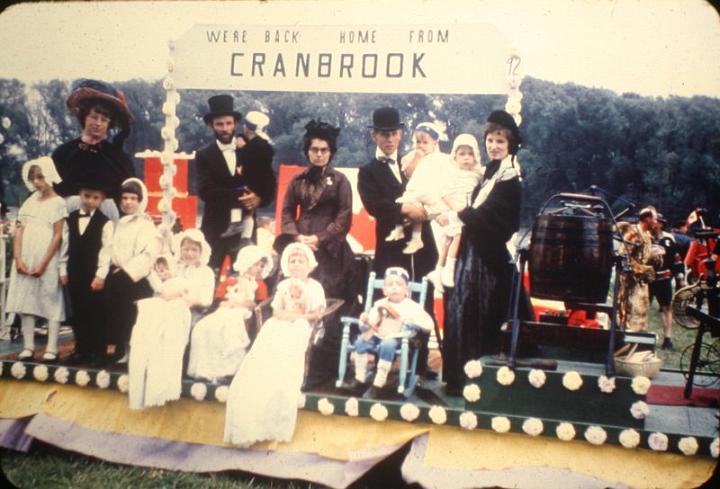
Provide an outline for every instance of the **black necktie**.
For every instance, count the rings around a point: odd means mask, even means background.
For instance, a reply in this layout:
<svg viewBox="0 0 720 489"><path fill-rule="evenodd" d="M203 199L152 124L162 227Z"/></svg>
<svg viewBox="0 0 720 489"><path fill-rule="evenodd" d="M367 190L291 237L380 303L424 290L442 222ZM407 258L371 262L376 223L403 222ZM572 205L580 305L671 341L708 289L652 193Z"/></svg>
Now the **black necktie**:
<svg viewBox="0 0 720 489"><path fill-rule="evenodd" d="M79 218L90 218L92 214L80 212L79 214Z"/></svg>

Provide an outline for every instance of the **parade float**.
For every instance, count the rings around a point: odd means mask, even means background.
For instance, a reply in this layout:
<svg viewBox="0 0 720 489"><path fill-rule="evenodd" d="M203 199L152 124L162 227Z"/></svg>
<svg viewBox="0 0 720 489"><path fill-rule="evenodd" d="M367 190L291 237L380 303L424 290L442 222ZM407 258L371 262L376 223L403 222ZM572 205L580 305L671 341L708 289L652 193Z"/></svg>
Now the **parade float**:
<svg viewBox="0 0 720 489"><path fill-rule="evenodd" d="M544 321L522 323L514 313L505 331L512 348L509 358L482 357L465 364L462 398L445 395L441 381L425 383L421 391L388 399L362 399L343 391L303 393L298 400L299 420L291 443L264 443L242 450L222 442L228 385L183 380L182 399L161 407L132 412L127 405L128 376L124 371L69 367L3 358L0 364L0 445L26 451L33 439L112 462L187 471L240 470L280 478L302 479L333 487L346 487L391 454L410 443L401 471L406 482L431 487L696 487L712 475L720 449L714 409L691 405L668 406L652 403L652 389L683 389L683 376L654 369L617 372L613 352L625 346L651 353L656 341L646 335L623 334L615 323L615 295L608 287L613 266L619 274L623 265L614 252L614 216L603 215L602 199L592 195L564 195L558 205L537 216L530 247L519 247L517 268L530 267L530 294L540 299L566 302L560 309L547 308L545 316L576 310L603 312L610 318L606 328L580 328ZM196 219L197 199L187 193L187 171L194 155L178 153L176 109L182 89L444 93L498 93L507 94L506 110L521 124L522 98L519 54L500 49L483 60L482 66L471 66L465 76L446 77L454 62L473 59L473 45L510 46L492 26L456 25L440 28L321 26L198 26L171 43L165 88L163 149L142 153L152 208L162 216L158 226L168 240L178 217L187 225ZM358 205L353 236L364 251L372 254L372 218ZM555 348L551 364L524 359L516 352L522 344L544 344ZM597 265L599 289L577 292L587 279L576 272L588 264ZM558 269L543 275L559 248L568 254ZM281 168L279 195L294 170ZM582 250L592 244L591 258L572 250L580 241ZM327 38L336 44L318 49ZM515 303L522 280L516 280Z"/></svg>

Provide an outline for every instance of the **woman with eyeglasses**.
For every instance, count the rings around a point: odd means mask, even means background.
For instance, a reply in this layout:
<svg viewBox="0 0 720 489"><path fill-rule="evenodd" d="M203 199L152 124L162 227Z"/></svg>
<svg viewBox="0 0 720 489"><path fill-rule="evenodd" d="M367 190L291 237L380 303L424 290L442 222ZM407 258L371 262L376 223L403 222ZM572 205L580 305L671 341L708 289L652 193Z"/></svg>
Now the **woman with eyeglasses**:
<svg viewBox="0 0 720 489"><path fill-rule="evenodd" d="M311 120L305 127L303 151L309 163L306 170L294 177L288 185L282 209L282 222L281 235L275 240L275 248L280 254L286 245L292 242L300 242L310 247L314 252L318 265L311 275L322 284L327 297L344 299L345 304L341 311L347 311L357 299L359 277L355 278L356 270L354 255L346 239L351 226L352 214L352 190L348 179L330 164L337 150L337 138L340 130L325 122ZM339 340L339 331L328 331L319 348L328 351L321 355L315 355L310 366L310 375L307 384L321 385L334 378ZM327 364L322 366L318 362Z"/></svg>

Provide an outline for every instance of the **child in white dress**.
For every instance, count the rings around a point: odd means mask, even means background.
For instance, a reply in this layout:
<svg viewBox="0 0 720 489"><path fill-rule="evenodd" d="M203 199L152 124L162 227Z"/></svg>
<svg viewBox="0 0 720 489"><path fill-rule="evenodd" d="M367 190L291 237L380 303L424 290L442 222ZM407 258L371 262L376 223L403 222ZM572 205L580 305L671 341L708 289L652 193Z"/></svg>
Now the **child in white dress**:
<svg viewBox="0 0 720 489"><path fill-rule="evenodd" d="M258 285L257 280L266 278L272 270L273 266L272 256L266 251L256 245L247 245L240 250L233 267L239 275L236 283L228 287L225 298L217 310L200 320L192 330L190 355L188 369L189 376L214 382L221 378L235 375L246 354L250 341L246 326L246 320L250 318L255 304L255 296Z"/></svg>
<svg viewBox="0 0 720 489"><path fill-rule="evenodd" d="M48 323L48 337L46 351L42 357L44 361L57 361L59 327L65 316L59 269L60 265L60 252L64 223L67 213L64 200L55 193L52 184L60 181L51 158L43 157L25 163L22 168L22 177L29 190L33 191L20 208L18 214L18 224L13 246L13 254L15 265L11 271L7 302L7 311L20 314L24 348L18 356L20 360L32 359L34 350L34 330L37 317L45 318Z"/></svg>
<svg viewBox="0 0 720 489"><path fill-rule="evenodd" d="M435 123L423 122L416 127L414 132L415 148L402 158L403 164L403 170L409 178L405 191L395 202L402 203L408 203L424 207L431 218L444 210L437 191L438 187L438 177L444 173L448 165L448 156L440 151L439 142L442 136L442 131ZM406 254L413 254L424 246L421 238L422 222L411 223L412 235L402 252ZM404 239L403 223L398 223L386 238L386 242Z"/></svg>
<svg viewBox="0 0 720 489"><path fill-rule="evenodd" d="M137 321L133 329L130 344L129 367L129 403L131 409L141 409L145 407L163 405L168 401L180 399L182 382L183 358L192 322L191 309L211 305L214 286L214 274L207 264L210 254L210 248L199 229L189 229L178 235L174 249L176 263L173 276L163 281L154 279L150 282L156 286L155 297L139 300Z"/></svg>
<svg viewBox="0 0 720 489"><path fill-rule="evenodd" d="M306 245L295 242L286 247L281 258L281 270L286 279L279 283L272 305L274 314L262 327L252 347L242 363L231 384L227 402L224 439L229 443L245 447L267 440L286 442L290 441L294 432L297 416L297 406L305 371L305 356L312 330L311 323L319 320L325 307L325 295L321 284L308 276L317 263L312 250Z"/></svg>

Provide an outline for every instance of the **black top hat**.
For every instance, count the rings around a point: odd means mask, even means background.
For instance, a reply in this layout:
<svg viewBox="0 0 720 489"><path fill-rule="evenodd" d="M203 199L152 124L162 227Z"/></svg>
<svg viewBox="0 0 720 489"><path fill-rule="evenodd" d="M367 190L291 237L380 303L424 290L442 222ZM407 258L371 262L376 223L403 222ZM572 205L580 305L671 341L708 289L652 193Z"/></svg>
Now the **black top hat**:
<svg viewBox="0 0 720 489"><path fill-rule="evenodd" d="M519 129L513 117L505 111L501 110L496 110L491 113L487 120L488 123L495 123L505 128L511 132L512 138L509 154L516 154L522 141Z"/></svg>
<svg viewBox="0 0 720 489"><path fill-rule="evenodd" d="M66 101L66 106L77 116L80 112L80 105L85 101L94 99L98 100L102 100L111 104L115 109L117 114L119 126L125 130L129 129L130 123L134 120L123 92L117 89L110 84L99 80L89 79L79 79L73 85L72 90Z"/></svg>
<svg viewBox="0 0 720 489"><path fill-rule="evenodd" d="M208 103L210 111L203 116L205 123L208 124L216 117L228 115L232 115L236 121L242 118L242 114L234 110L234 102L232 96L227 94L220 95L213 96L208 99Z"/></svg>
<svg viewBox="0 0 720 489"><path fill-rule="evenodd" d="M395 130L404 127L404 124L400 120L399 113L397 109L390 107L382 107L374 111L372 117L373 125L367 127L377 131L386 131Z"/></svg>

